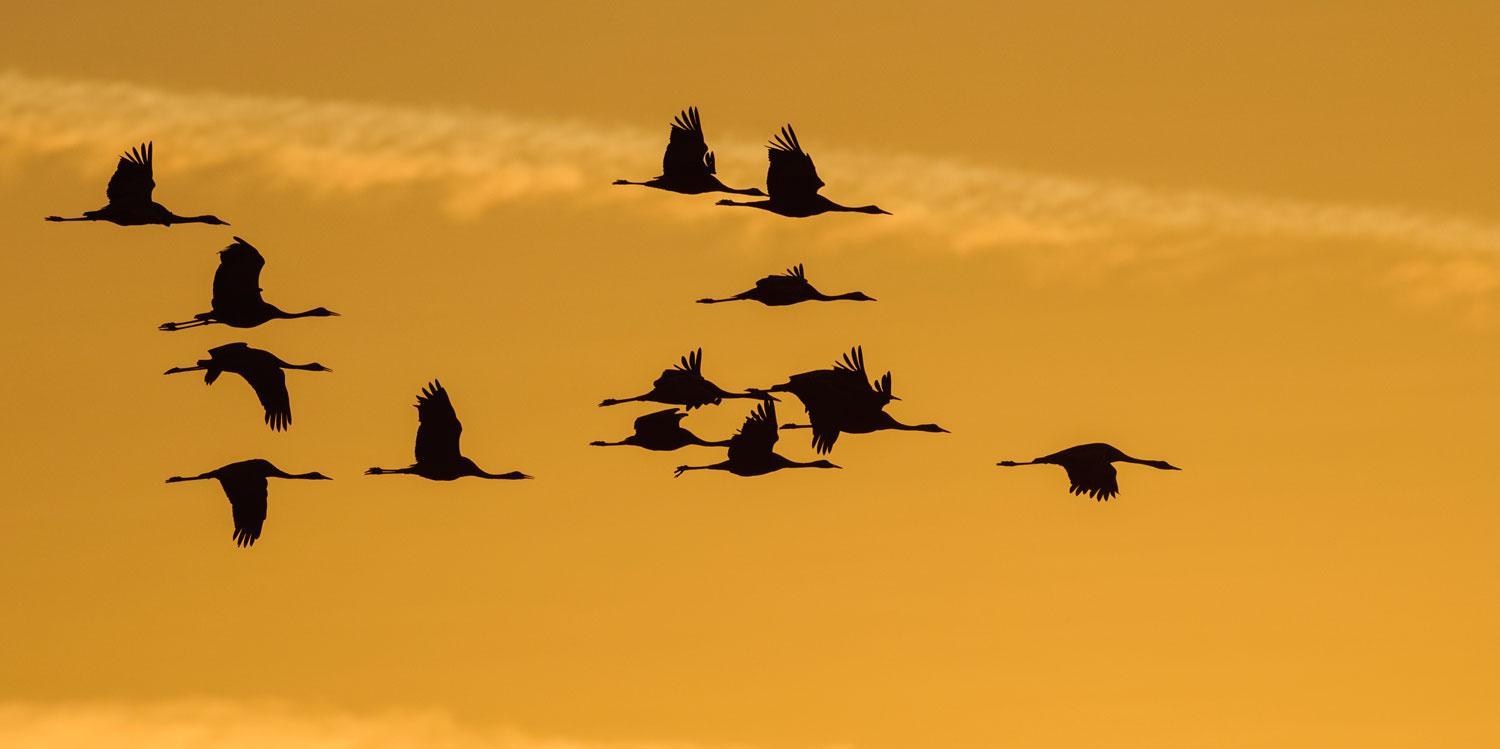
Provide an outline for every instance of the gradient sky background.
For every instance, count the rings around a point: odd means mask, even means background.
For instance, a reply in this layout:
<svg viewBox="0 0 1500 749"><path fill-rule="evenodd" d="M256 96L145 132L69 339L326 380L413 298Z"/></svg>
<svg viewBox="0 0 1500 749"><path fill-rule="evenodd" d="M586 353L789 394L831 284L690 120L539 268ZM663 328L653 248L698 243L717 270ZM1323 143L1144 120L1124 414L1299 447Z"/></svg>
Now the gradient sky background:
<svg viewBox="0 0 1500 749"><path fill-rule="evenodd" d="M1145 3L880 3L442 4L201 4L34 3L7 9L0 31L0 193L3 199L7 498L0 506L0 745L291 746L898 748L1482 745L1497 734L1494 447L1500 399L1495 303L1500 297L1500 104L1500 11L1488 3ZM845 471L671 477L673 465L717 460L709 450L664 454L586 445L623 436L643 407L595 408L601 397L634 394L686 350L703 345L708 376L733 389L824 366L858 342L876 372L894 371L900 419L940 422L954 433L846 437L832 456ZM789 220L608 182L656 175L670 116L697 104L727 183L761 184L765 137L791 120L837 201L880 204L896 215ZM267 299L292 310L325 304L344 317L165 334L155 324L206 309L216 253L234 234L265 252ZM524 484L361 477L364 467L409 461L418 388L441 376L465 425L465 451L488 469L536 474ZM180 213L217 212L232 228L44 224L41 216L97 208L118 152L147 138L156 140L157 199ZM244 383L160 376L231 339L337 371L290 374L295 425L271 434ZM249 552L232 546L228 506L214 485L163 486L162 479L256 456L336 481L274 483L265 535ZM1099 439L1186 467L1181 474L1122 467L1120 499L1102 504L1069 496L1060 469L996 469L992 463ZM801 261L823 291L866 290L878 303L773 308L693 305ZM748 406L730 401L686 422L710 440L737 428ZM782 452L809 460L805 433L785 434Z"/></svg>

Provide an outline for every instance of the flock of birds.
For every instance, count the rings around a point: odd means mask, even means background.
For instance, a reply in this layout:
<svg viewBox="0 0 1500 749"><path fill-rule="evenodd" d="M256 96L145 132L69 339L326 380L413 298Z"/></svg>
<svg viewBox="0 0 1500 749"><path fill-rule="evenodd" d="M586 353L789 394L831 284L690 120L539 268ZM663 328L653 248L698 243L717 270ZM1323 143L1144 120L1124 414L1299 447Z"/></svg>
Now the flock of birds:
<svg viewBox="0 0 1500 749"><path fill-rule="evenodd" d="M633 446L655 451L673 451L691 446L727 449L724 460L709 465L679 465L673 475L699 470L725 471L738 476L756 476L791 468L840 468L825 458L801 463L774 452L781 430L810 429L812 447L819 456L831 453L840 435L891 430L946 433L938 424L903 424L885 411L895 399L890 371L875 380L868 374L862 348L856 346L830 367L791 375L784 384L729 392L704 377L702 348L689 353L655 379L649 391L633 397L605 399L600 407L643 401L673 406L635 418L631 434L615 442L593 441L593 446ZM876 205L844 206L819 194L824 182L789 124L770 141L766 190L729 188L717 178L714 154L707 147L698 110L690 107L673 119L660 175L644 181L615 180L615 185L638 185L686 194L719 192L764 197L755 201L719 200L718 205L751 207L790 217L808 217L830 212L889 214ZM252 244L238 237L219 253L209 310L193 315L192 320L161 323L159 330L175 331L218 324L251 329L273 320L338 315L324 306L289 313L263 299L259 279L266 260ZM434 380L417 395L418 424L413 463L403 468L368 468L366 475L408 474L442 482L471 476L505 480L532 479L523 472L488 473L459 450L462 427L446 388ZM227 371L247 381L263 408L265 423L274 431L286 430L293 421L285 370L331 372L319 363L293 364L241 341L216 346L192 366L172 367L165 374L203 371L207 385ZM107 205L75 217L48 216L46 221L104 221L123 226L187 224L229 225L215 215L179 216L154 200L153 144L147 143L122 155L106 189ZM329 480L322 472L288 473L264 459L247 459L192 476L171 476L167 483L217 479L231 504L235 544L250 547L260 536L267 515L268 478ZM1108 444L1077 445L1030 461L1001 461L997 466L1056 465L1067 471L1071 493L1105 501L1119 493L1114 462L1135 463L1165 470L1180 470L1165 461L1133 458ZM745 300L776 307L816 301L876 301L861 291L827 295L812 286L800 264L782 273L761 278L752 288L729 297L698 299L703 305ZM706 441L681 425L688 412L729 399L757 400L738 432L726 440ZM807 412L807 424L777 424L777 393L795 396Z"/></svg>

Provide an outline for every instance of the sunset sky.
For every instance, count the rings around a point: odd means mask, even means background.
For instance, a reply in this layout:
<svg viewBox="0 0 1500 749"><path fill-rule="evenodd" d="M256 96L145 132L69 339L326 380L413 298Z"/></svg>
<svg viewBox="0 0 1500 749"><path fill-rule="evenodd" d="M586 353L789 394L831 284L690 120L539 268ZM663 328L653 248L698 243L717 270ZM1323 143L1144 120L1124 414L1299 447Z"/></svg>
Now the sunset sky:
<svg viewBox="0 0 1500 749"><path fill-rule="evenodd" d="M990 749L994 747L1483 746L1498 737L1495 448L1500 409L1500 99L1500 9L1490 3L864 2L842 3L22 3L0 20L0 169L6 481L0 516L0 747L554 749ZM701 345L706 375L732 391L825 366L858 343L875 373L894 372L897 419L941 424L953 433L846 435L831 456L844 470L672 476L673 466L721 459L705 447L670 453L587 445L622 438L650 403L598 408L600 398L641 393L662 369ZM725 183L764 185L766 139L791 121L836 201L884 206L894 216L830 215L800 221L610 182L657 175L671 116L697 105ZM217 254L237 234L265 253L265 298L290 310L326 305L342 317L162 333L155 326L207 309ZM465 426L464 451L488 470L532 473L529 483L362 476L365 467L410 462L418 389L441 378ZM161 376L232 340L335 371L288 374L295 420L288 433L271 433L244 382ZM233 226L130 227L41 221L98 207L119 153L154 140L156 199L181 214L216 213ZM216 485L161 483L254 456L334 482L273 482L265 533L251 550L233 546L228 504ZM1184 467L1179 474L1121 465L1121 497L1103 504L1070 495L1060 468L995 468L1095 440ZM800 262L823 292L865 291L878 303L693 305ZM707 440L732 434L751 405L729 400L684 422ZM780 453L812 461L806 432L783 433ZM796 399L782 399L782 421L804 418Z"/></svg>

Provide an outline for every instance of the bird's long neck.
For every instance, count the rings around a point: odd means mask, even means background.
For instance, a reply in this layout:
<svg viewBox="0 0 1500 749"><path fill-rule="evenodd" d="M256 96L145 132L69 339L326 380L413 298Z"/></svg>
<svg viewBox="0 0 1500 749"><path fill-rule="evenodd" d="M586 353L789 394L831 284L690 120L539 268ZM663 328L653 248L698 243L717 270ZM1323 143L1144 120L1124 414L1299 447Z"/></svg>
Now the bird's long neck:
<svg viewBox="0 0 1500 749"><path fill-rule="evenodd" d="M311 309L299 312L287 312L273 307L275 312L274 316L281 319L290 319L315 316L321 316L323 313L318 309Z"/></svg>
<svg viewBox="0 0 1500 749"><path fill-rule="evenodd" d="M514 471L502 474L493 474L486 472L482 469L476 468L474 475L481 478L488 479L515 480L531 478L531 477L518 471Z"/></svg>
<svg viewBox="0 0 1500 749"><path fill-rule="evenodd" d="M285 369L290 369L308 371L324 371L324 368L319 363L297 364L292 364L284 362L280 362L280 366Z"/></svg>
<svg viewBox="0 0 1500 749"><path fill-rule="evenodd" d="M99 218L101 217L84 215L83 216L73 217L49 216L44 220L51 222L93 221L102 219Z"/></svg>
<svg viewBox="0 0 1500 749"><path fill-rule="evenodd" d="M739 297L731 297L727 298L704 298L697 300L697 303L706 304L713 304L726 302L739 301L743 300Z"/></svg>
<svg viewBox="0 0 1500 749"><path fill-rule="evenodd" d="M812 428L810 424L797 424L789 423L781 426L780 428L784 430L789 429L810 429Z"/></svg>
<svg viewBox="0 0 1500 749"><path fill-rule="evenodd" d="M819 293L818 298L824 301L844 300L863 301L863 295L859 292L848 292L848 293L833 295L826 295Z"/></svg>
<svg viewBox="0 0 1500 749"><path fill-rule="evenodd" d="M317 480L324 478L322 475L316 472L307 472L309 473L293 474L283 474L279 476L280 478L291 479Z"/></svg>
<svg viewBox="0 0 1500 749"><path fill-rule="evenodd" d="M700 466L679 466L676 470L674 475L680 475L684 472L698 470L721 470L726 471L730 470L730 461L726 460L716 464Z"/></svg>
<svg viewBox="0 0 1500 749"><path fill-rule="evenodd" d="M844 206L830 201L831 206L830 210L838 212L853 212L869 214L877 214L888 215L888 212L874 205L854 206Z"/></svg>
<svg viewBox="0 0 1500 749"><path fill-rule="evenodd" d="M715 204L725 206L738 206L747 207L768 208L770 204L770 200L756 201L738 201L727 199L721 199Z"/></svg>
<svg viewBox="0 0 1500 749"><path fill-rule="evenodd" d="M223 222L215 216L206 214L195 216L178 216L174 214L169 214L165 223L170 224L202 223L207 224L220 224Z"/></svg>
<svg viewBox="0 0 1500 749"><path fill-rule="evenodd" d="M408 474L415 474L416 465L402 468L387 468L373 467L366 470L366 475Z"/></svg>

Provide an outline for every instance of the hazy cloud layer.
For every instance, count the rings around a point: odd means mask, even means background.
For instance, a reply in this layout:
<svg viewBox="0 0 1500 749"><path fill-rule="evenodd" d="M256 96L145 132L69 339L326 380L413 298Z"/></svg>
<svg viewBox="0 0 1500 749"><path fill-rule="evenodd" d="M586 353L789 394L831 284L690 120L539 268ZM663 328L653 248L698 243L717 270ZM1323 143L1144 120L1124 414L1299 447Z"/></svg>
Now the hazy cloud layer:
<svg viewBox="0 0 1500 749"><path fill-rule="evenodd" d="M529 736L512 730L496 730L464 726L439 712L396 712L372 715L298 710L282 704L199 700L145 704L85 703L53 705L0 702L0 746L18 749L272 749L577 749L737 749L665 742L604 743Z"/></svg>
<svg viewBox="0 0 1500 749"><path fill-rule="evenodd" d="M157 156L175 174L228 166L240 178L323 194L360 192L380 188L416 188L457 217L476 216L495 204L525 196L621 200L639 199L639 189L610 188L614 177L644 178L657 170L669 112L648 128L612 128L579 121L530 119L492 112L426 109L286 98L175 92L131 84L41 78L0 72L0 159L65 156L67 168L105 179L110 157L136 142L152 138L162 145ZM1397 208L1321 204L1185 191L1163 191L1122 184L1047 176L912 155L857 153L822 147L811 125L803 134L834 196L852 203L876 202L896 212L895 217L825 224L818 228L843 241L902 233L920 235L925 244L967 250L1003 247L1148 245L1153 238L1189 238L1223 234L1342 240L1416 248L1467 251L1500 249L1500 225L1478 220L1409 212ZM763 183L765 160L762 143L729 141L714 133L709 119L710 137L727 182ZM640 202L673 213L714 210L698 200ZM94 207L92 195L78 207Z"/></svg>

